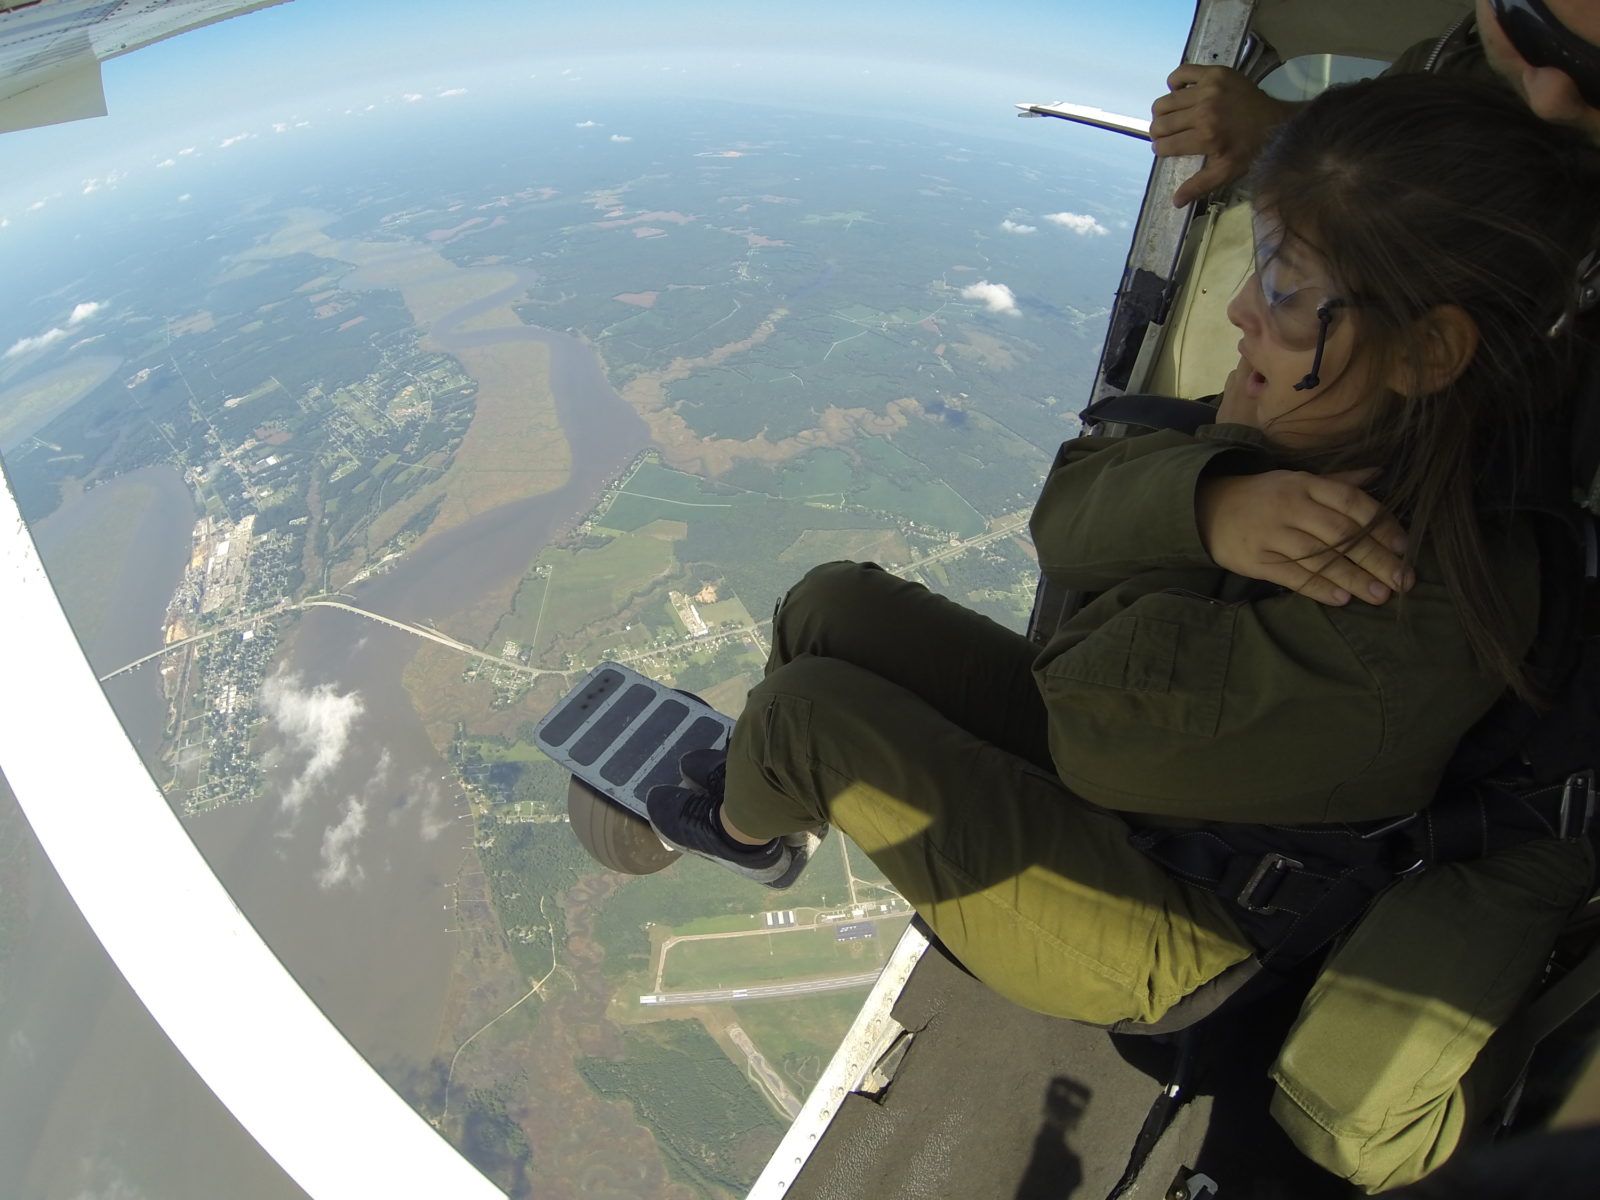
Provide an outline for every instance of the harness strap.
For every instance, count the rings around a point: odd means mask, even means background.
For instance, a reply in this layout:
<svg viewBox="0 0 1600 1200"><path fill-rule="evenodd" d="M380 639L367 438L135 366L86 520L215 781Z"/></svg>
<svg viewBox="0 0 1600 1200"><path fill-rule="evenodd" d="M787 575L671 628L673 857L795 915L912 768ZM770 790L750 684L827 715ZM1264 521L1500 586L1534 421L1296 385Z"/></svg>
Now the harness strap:
<svg viewBox="0 0 1600 1200"><path fill-rule="evenodd" d="M1389 822L1371 831L1354 826L1296 827L1213 824L1197 830L1140 829L1130 837L1134 845L1174 875L1231 903L1231 915L1257 948L1260 963L1283 972L1316 953L1360 916L1372 902L1416 864L1407 839L1394 837L1396 823Z"/></svg>
<svg viewBox="0 0 1600 1200"><path fill-rule="evenodd" d="M1198 829L1135 828L1129 841L1170 873L1231 903L1230 914L1255 946L1260 964L1280 973L1311 957L1361 917L1377 898L1405 876L1439 863L1475 860L1534 839L1596 837L1600 832L1595 770L1586 768L1551 786L1517 788L1502 780L1441 798L1422 813L1392 821L1334 826L1277 826L1213 823Z"/></svg>
<svg viewBox="0 0 1600 1200"><path fill-rule="evenodd" d="M1464 1078L1468 1094L1477 1095L1480 1107L1487 1109L1503 1101L1528 1064L1538 1046L1600 996L1600 941L1596 941L1570 970L1497 1029Z"/></svg>
<svg viewBox="0 0 1600 1200"><path fill-rule="evenodd" d="M1154 430L1163 429L1177 430L1192 435L1201 427L1216 423L1216 407L1207 401L1141 393L1112 393L1092 402L1079 415L1084 426L1107 425L1125 425Z"/></svg>

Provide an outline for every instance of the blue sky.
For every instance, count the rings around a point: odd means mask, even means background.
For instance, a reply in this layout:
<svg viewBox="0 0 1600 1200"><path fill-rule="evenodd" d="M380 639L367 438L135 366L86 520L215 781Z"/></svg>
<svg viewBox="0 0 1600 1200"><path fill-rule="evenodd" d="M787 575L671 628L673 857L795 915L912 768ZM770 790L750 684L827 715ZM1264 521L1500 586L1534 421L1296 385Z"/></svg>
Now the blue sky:
<svg viewBox="0 0 1600 1200"><path fill-rule="evenodd" d="M921 119L976 133L1021 136L1009 110L1013 101L1066 99L1142 114L1179 57L1193 11L1189 0L1140 0L1138 4L1083 0L1018 0L997 8L939 0L820 0L804 5L753 0L616 0L601 8L532 0L292 0L110 60L103 67L110 117L6 135L0 141L0 162L6 163L0 214L15 214L46 194L79 194L90 179L113 181L148 168L196 138L343 111L342 106L400 96L515 88L525 99L642 98L666 94L819 109Z"/></svg>

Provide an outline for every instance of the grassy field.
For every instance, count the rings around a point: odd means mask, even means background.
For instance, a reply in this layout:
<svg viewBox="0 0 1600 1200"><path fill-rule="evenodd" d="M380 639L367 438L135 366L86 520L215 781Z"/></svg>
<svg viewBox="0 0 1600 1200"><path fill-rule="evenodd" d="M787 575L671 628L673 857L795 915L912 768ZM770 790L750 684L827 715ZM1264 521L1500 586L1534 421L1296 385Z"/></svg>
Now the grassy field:
<svg viewBox="0 0 1600 1200"><path fill-rule="evenodd" d="M658 874L629 879L609 898L595 921L595 937L607 950L604 970L614 981L630 974L641 980L647 968L653 969L649 929L655 927L669 934L705 919L736 918L745 922L744 928L758 928L764 911L774 908L837 908L849 901L840 854L831 841L838 834L830 834L821 852L791 889L776 894L703 860L688 855Z"/></svg>
<svg viewBox="0 0 1600 1200"><path fill-rule="evenodd" d="M119 358L103 355L82 358L0 391L0 445L9 450L32 431L40 429L56 416L65 412L111 376L121 362Z"/></svg>
<svg viewBox="0 0 1600 1200"><path fill-rule="evenodd" d="M779 472L778 495L783 498L819 498L836 496L848 491L853 486L854 472L849 456L839 449L824 449L802 457Z"/></svg>
<svg viewBox="0 0 1600 1200"><path fill-rule="evenodd" d="M699 477L665 468L655 463L646 463L631 478L603 516L603 523L608 530L633 531L662 520L678 522L726 518L740 508L749 506L755 498L713 487Z"/></svg>
<svg viewBox="0 0 1600 1200"><path fill-rule="evenodd" d="M608 544L594 549L546 551L518 589L510 612L502 619L492 635L491 646L512 639L532 651L537 661L552 643L568 637L594 623L597 618L624 612L634 598L642 597L677 571L673 542L654 536L619 532Z"/></svg>
<svg viewBox="0 0 1600 1200"><path fill-rule="evenodd" d="M749 671L702 690L700 694L712 708L729 716L737 717L742 713L749 690L760 679L761 667L757 664Z"/></svg>
<svg viewBox="0 0 1600 1200"><path fill-rule="evenodd" d="M531 743L513 740L508 747L497 740L468 737L462 739L462 747L472 747L484 763L497 763L502 762L523 763L548 761L548 756Z"/></svg>
<svg viewBox="0 0 1600 1200"><path fill-rule="evenodd" d="M950 529L967 538L986 530L987 520L947 483L929 478L930 470L884 438L864 438L857 445L857 449L870 468L867 486L851 498L855 503L899 514L919 523L942 529Z"/></svg>
<svg viewBox="0 0 1600 1200"><path fill-rule="evenodd" d="M853 991L799 996L784 999L739 1002L732 1005L738 1022L767 1059L786 1077L799 1095L805 1095L817 1080L861 1007L862 993Z"/></svg>
<svg viewBox="0 0 1600 1200"><path fill-rule="evenodd" d="M751 615L739 599L735 597L708 604L697 604L699 613L709 626L714 627L723 622L730 622L742 626L747 626L753 623Z"/></svg>
<svg viewBox="0 0 1600 1200"><path fill-rule="evenodd" d="M440 478L384 512L368 531L369 546L380 546L441 498L427 534L441 532L493 507L559 488L570 472L570 451L561 428L549 382L549 351L539 343L520 341L459 350L455 355L478 386L474 418L448 469ZM335 242L316 229L294 225L257 250L258 257L302 251L359 264L360 269L346 285L397 289L418 328L425 328L444 315L511 284L515 274L462 271L435 250L397 252L393 243ZM479 316L472 328L520 328L520 320L508 306Z"/></svg>
<svg viewBox="0 0 1600 1200"><path fill-rule="evenodd" d="M734 914L721 916L708 917L690 921L675 928L673 932L681 936L714 933L739 932L762 928L764 920L759 914Z"/></svg>
<svg viewBox="0 0 1600 1200"><path fill-rule="evenodd" d="M532 342L514 342L458 351L457 358L479 386L473 420L447 471L438 480L387 511L373 525L368 541L374 547L381 545L441 496L444 500L427 532L431 534L455 527L476 515L512 501L549 492L563 485L571 469L570 451L559 422L548 377L549 353L546 347Z"/></svg>
<svg viewBox="0 0 1600 1200"><path fill-rule="evenodd" d="M674 570L676 564L671 543L648 537L621 536L599 549L570 552L551 551L542 558L551 575L545 617L549 629L560 632L575 631L594 621L596 615L622 612L630 598L643 593Z"/></svg>
<svg viewBox="0 0 1600 1200"><path fill-rule="evenodd" d="M807 568L818 563L842 560L871 561L886 565L905 563L912 555L903 535L894 530L871 529L865 530L829 529L825 530L807 530L777 556L779 562L792 563Z"/></svg>

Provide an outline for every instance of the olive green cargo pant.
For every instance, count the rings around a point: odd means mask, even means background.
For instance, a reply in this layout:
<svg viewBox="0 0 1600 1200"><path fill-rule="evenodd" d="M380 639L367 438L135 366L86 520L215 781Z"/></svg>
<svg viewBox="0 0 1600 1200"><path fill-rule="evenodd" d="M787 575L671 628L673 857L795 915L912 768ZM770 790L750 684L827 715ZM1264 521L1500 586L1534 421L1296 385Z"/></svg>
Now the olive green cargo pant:
<svg viewBox="0 0 1600 1200"><path fill-rule="evenodd" d="M965 966L999 993L1033 1010L1100 1024L1155 1020L1180 998L1250 953L1217 897L1177 881L1131 846L1122 820L1072 795L1055 775L1046 746L1044 709L1029 669L1036 651L1026 639L919 586L867 565L839 563L816 568L788 594L776 617L766 679L751 692L730 744L725 812L737 829L767 838L831 822L869 855Z"/></svg>
<svg viewBox="0 0 1600 1200"><path fill-rule="evenodd" d="M999 993L1037 1011L1097 1023L1156 1019L1175 1001L1249 952L1221 901L1171 878L1129 845L1122 820L1075 797L1056 779L1045 744L1045 714L1029 669L1036 651L1027 640L964 608L870 566L839 562L814 569L787 597L776 618L767 678L752 691L729 748L726 812L737 828L770 837L831 821L872 857L964 965ZM1307 1000L1274 1070L1273 1114L1308 1157L1368 1190L1399 1186L1439 1166L1484 1112L1467 1073L1490 1035L1536 983L1550 942L1587 889L1593 864L1586 846L1539 841L1481 862L1439 867L1391 890L1337 951Z"/></svg>

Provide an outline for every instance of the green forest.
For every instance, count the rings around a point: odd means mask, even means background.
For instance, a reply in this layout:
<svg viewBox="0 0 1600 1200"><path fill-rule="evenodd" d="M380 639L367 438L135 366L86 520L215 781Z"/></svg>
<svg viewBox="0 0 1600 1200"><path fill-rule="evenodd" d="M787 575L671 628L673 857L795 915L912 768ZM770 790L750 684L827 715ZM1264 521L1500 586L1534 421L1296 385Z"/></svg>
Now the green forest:
<svg viewBox="0 0 1600 1200"><path fill-rule="evenodd" d="M580 1071L597 1093L631 1103L640 1121L653 1131L675 1174L700 1189L724 1189L742 1194L750 1186L785 1126L702 1027L695 1021L667 1021L624 1030L625 1059L586 1058L579 1063Z"/></svg>

